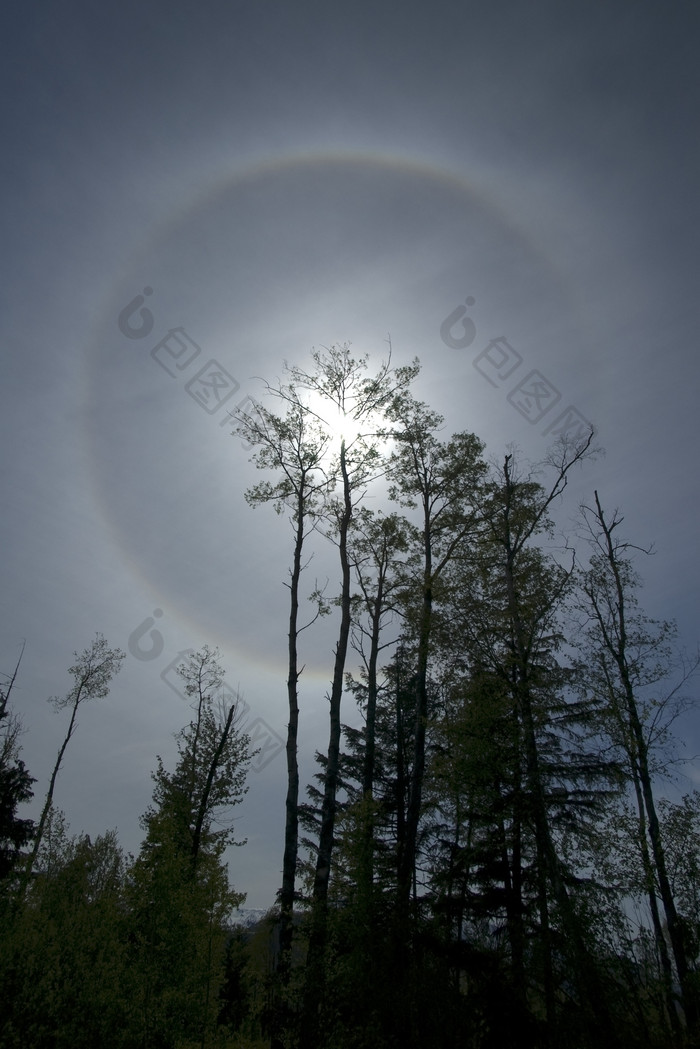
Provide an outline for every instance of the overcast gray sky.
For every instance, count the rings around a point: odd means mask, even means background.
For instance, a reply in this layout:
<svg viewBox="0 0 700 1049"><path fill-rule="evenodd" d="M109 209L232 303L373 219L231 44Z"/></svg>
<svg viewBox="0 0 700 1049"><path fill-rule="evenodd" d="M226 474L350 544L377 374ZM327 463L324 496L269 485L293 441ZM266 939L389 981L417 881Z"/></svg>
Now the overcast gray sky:
<svg viewBox="0 0 700 1049"><path fill-rule="evenodd" d="M395 364L422 359L419 394L445 415L449 430L473 429L496 457L514 442L533 460L542 456L562 419L592 421L608 454L578 476L566 510L597 486L605 503L623 509L631 538L659 551L644 567L646 606L653 615L678 618L683 643L694 649L698 638L698 353L699 17L697 5L641 2L356 4L258 2L22 4L13 0L3 7L1 180L2 534L0 670L10 672L27 639L16 703L26 722L24 757L42 793L65 725L45 699L70 687L66 669L98 630L130 653L109 698L84 711L55 794L76 833L117 827L125 847L137 850L156 754L173 755L171 734L187 720L187 706L167 684L179 652L207 643L220 646L229 684L245 698L247 720L265 749L237 822L250 844L232 856L231 877L252 906L269 906L280 881L285 767L277 748L286 726L284 667L288 528L270 509L249 510L242 493L257 477L224 414L283 372L283 361L304 365L311 347L347 340L378 363L391 337ZM302 694L301 757L308 778L315 748L324 747L333 633L329 626L308 646ZM700 750L700 722L683 723L690 752Z"/></svg>

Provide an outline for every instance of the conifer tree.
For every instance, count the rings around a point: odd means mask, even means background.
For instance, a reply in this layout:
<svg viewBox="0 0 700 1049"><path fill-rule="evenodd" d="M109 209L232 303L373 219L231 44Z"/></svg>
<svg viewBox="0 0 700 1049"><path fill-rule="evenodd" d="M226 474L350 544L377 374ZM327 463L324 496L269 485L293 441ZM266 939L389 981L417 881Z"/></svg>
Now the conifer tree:
<svg viewBox="0 0 700 1049"><path fill-rule="evenodd" d="M191 721L177 735L177 762L170 773L160 758L154 774L153 802L141 820L146 836L130 874L128 898L133 929L131 968L134 978L134 997L145 1046L154 1046L190 1038L206 1045L218 1015L218 994L223 981L227 928L233 909L241 904L245 896L230 887L223 855L228 845L236 844L231 811L247 793L245 781L250 758L250 739L236 724L237 704L226 705L219 696L223 678L216 651L205 646L178 669L194 712Z"/></svg>
<svg viewBox="0 0 700 1049"><path fill-rule="evenodd" d="M19 755L21 751L19 740L22 729L21 719L9 705L10 696L17 677L24 649L23 645L13 673L0 688L0 881L5 880L15 867L22 848L30 842L35 831L33 820L20 817L17 811L19 805L28 802L33 796L32 784L37 781L29 773Z"/></svg>
<svg viewBox="0 0 700 1049"><path fill-rule="evenodd" d="M436 436L443 423L442 417L407 395L395 401L391 411L396 445L388 472L391 483L390 495L403 507L415 511L415 542L408 559L408 570L412 577L405 593L404 612L409 627L407 633L416 640L416 698L408 809L406 819L405 838L399 860L399 904L407 917L412 883L414 878L425 764L425 742L428 713L428 670L432 647L434 607L442 577L448 565L476 536L481 526L480 516L481 490L485 469L482 457L483 445L472 433L458 433L444 443Z"/></svg>

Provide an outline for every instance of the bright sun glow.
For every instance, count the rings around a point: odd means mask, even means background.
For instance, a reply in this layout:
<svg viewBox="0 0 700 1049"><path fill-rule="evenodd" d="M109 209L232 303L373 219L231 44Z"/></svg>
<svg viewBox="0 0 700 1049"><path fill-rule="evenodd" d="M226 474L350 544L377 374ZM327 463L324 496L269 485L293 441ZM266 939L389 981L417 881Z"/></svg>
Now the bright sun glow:
<svg viewBox="0 0 700 1049"><path fill-rule="evenodd" d="M309 393L304 397L304 401L313 415L325 428L330 435L330 441L328 449L329 454L336 455L340 452L341 443L344 438L346 448L350 448L360 435L368 432L371 427L371 420L364 419L357 421L352 414L352 404L345 413L329 399L317 393Z"/></svg>

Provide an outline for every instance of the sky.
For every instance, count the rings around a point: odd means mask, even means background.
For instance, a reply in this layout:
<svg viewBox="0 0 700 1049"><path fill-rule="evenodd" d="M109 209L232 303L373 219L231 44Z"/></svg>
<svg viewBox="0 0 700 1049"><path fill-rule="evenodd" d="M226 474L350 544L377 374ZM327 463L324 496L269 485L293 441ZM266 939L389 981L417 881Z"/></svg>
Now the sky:
<svg viewBox="0 0 700 1049"><path fill-rule="evenodd" d="M643 563L645 608L653 617L677 619L681 644L692 652L698 645L698 329L700 13L693 3L601 2L385 3L255 2L23 4L3 4L0 120L2 529L0 671L11 674L24 641L27 645L13 698L25 725L23 757L35 778L37 810L66 726L45 700L69 690L68 667L98 631L129 654L108 698L83 709L54 798L76 834L117 828L124 847L137 852L157 754L173 759L173 737L190 715L172 672L186 650L218 645L230 688L242 695L245 725L261 748L235 825L248 844L231 855L230 876L251 907L269 907L281 882L285 780L288 523L269 508L249 509L243 492L260 478L227 416L284 374L284 363L306 366L311 348L346 342L376 366L391 346L393 364L422 361L416 393L445 416L446 433L472 429L497 460L514 443L532 462L542 459L558 430L593 424L606 454L577 473L560 513L568 516L597 488L605 505L622 511L630 539L657 552ZM316 749L325 749L334 628L329 622L308 640L301 694L300 762L308 782ZM695 711L680 726L689 758L700 751L700 717ZM313 569L334 588L334 561L320 549ZM682 768L679 790L700 782L700 765Z"/></svg>

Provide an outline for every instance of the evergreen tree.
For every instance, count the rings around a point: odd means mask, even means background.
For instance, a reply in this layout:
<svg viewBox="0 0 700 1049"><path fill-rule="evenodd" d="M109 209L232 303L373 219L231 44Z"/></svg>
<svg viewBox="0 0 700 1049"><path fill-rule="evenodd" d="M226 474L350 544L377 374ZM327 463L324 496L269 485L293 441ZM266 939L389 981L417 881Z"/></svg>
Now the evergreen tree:
<svg viewBox="0 0 700 1049"><path fill-rule="evenodd" d="M560 450L549 487L542 486L531 474L521 475L511 454L493 474L482 508L485 531L475 546L454 564L449 582L450 608L442 642L459 708L446 722L447 754L455 746L465 772L464 793L457 795L450 852L457 877L469 865L473 889L480 884L479 902L474 915L493 923L502 915L510 949L513 983L523 1008L536 987L551 1029L562 1019L557 997L567 971L575 973L577 1005L594 1038L615 1036L597 1016L606 1003L576 905L576 879L562 858L565 840L582 835L604 806L615 771L597 753L595 707L577 700L570 687L570 674L560 660L562 604L571 586L572 571L537 545L553 529L547 511L565 486L567 473L586 454L586 446ZM465 901L460 899L457 919L463 919ZM456 809L465 823L460 831Z"/></svg>
<svg viewBox="0 0 700 1049"><path fill-rule="evenodd" d="M399 903L407 917L411 887L414 880L425 766L425 743L428 712L428 673L432 648L434 607L442 576L451 562L479 531L481 494L485 465L482 458L483 444L471 433L456 434L444 444L436 437L444 419L422 404L405 395L395 401L391 411L396 447L389 466L390 494L402 507L416 511L415 538L407 563L408 577L404 598L404 613L408 627L406 633L416 640L416 702L414 720L413 750L405 834L399 859Z"/></svg>
<svg viewBox="0 0 700 1049"><path fill-rule="evenodd" d="M38 1049L87 1049L106 1044L126 1049L139 1043L132 1012L128 959L128 918L125 897L126 863L113 831L91 840L87 835L69 837L62 814L53 808L45 820L42 844L35 861L34 876L20 906L8 909L0 947L0 997L4 1003L0 1016L0 1045L9 1047L32 1046Z"/></svg>
<svg viewBox="0 0 700 1049"><path fill-rule="evenodd" d="M167 772L160 757L154 775L153 804L141 820L147 835L131 872L128 899L131 912L134 997L144 1046L161 1046L190 1038L207 1045L217 1022L219 993L223 980L228 923L233 909L243 903L244 895L230 889L224 855L225 847L235 843L231 810L245 796L250 738L236 727L236 704L226 707L218 698L223 678L216 652L205 647L179 668L195 716L176 737L178 758L173 772Z"/></svg>
<svg viewBox="0 0 700 1049"><path fill-rule="evenodd" d="M34 823L31 819L21 818L17 811L19 805L30 801L33 796L32 784L36 781L29 773L19 755L21 750L19 739L22 729L21 720L9 706L9 700L19 669L24 649L24 644L12 675L0 689L0 881L6 880L16 866L22 848L30 842L34 833Z"/></svg>

